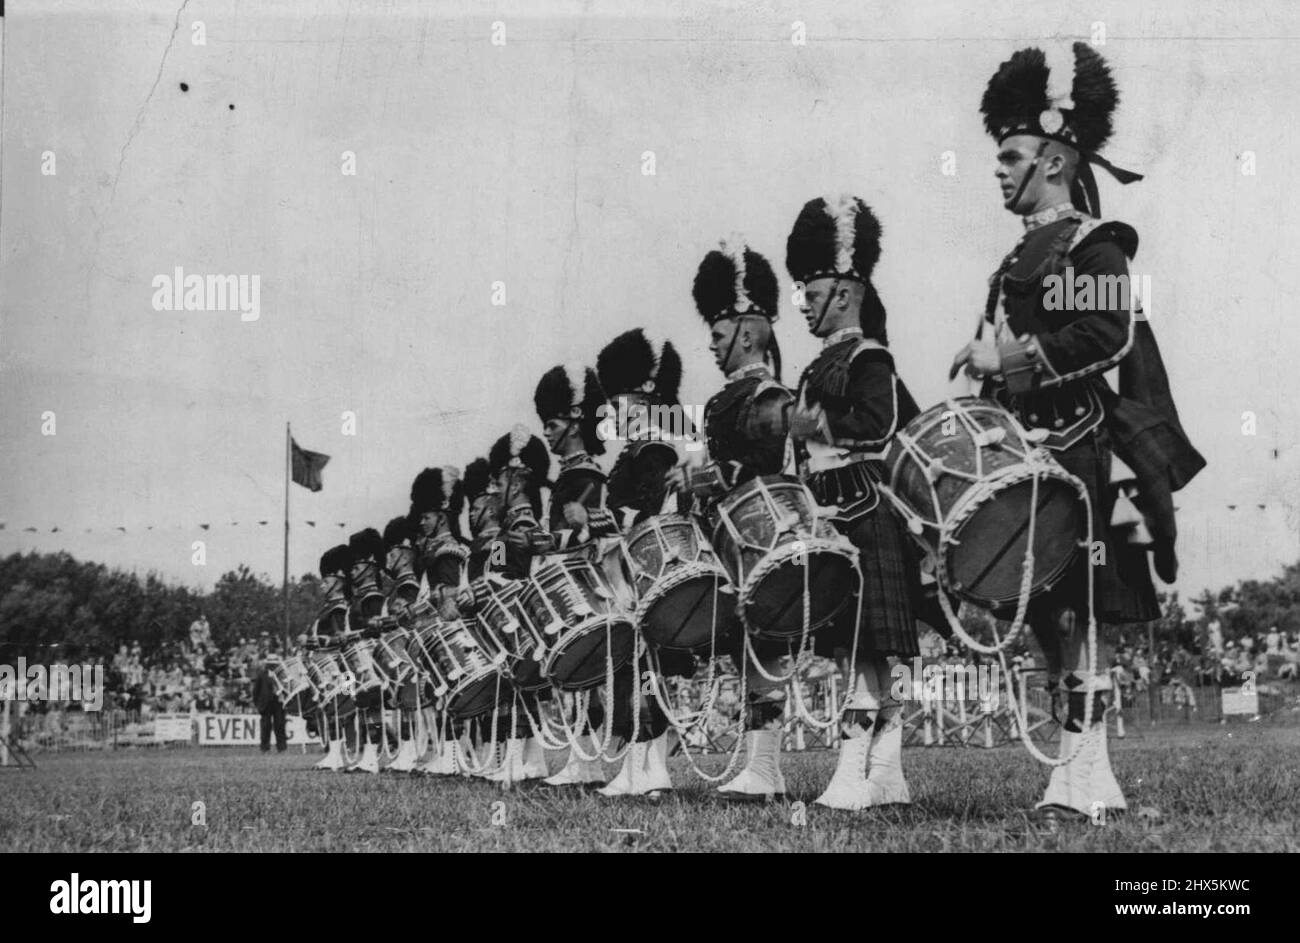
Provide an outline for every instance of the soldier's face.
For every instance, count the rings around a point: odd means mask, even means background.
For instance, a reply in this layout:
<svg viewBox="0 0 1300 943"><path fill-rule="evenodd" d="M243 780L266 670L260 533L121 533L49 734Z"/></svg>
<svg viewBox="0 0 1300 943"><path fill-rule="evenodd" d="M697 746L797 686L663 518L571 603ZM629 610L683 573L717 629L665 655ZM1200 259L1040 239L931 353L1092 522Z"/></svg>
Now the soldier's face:
<svg viewBox="0 0 1300 943"><path fill-rule="evenodd" d="M1034 174L1013 206L1012 201L1029 171L1042 143L1039 138L1028 135L1013 135L1002 142L999 148L995 173L1001 189L1004 206L1013 212L1019 212L1021 207L1033 208L1037 203L1043 178L1041 174Z"/></svg>
<svg viewBox="0 0 1300 943"><path fill-rule="evenodd" d="M715 363L724 373L728 371L728 361L735 352L734 340L739 327L739 320L725 319L715 323L711 330L711 341L709 348L715 359Z"/></svg>
<svg viewBox="0 0 1300 943"><path fill-rule="evenodd" d="M543 428L544 436L551 451L558 454L563 443L569 431L571 425L569 421L559 417L546 419Z"/></svg>
<svg viewBox="0 0 1300 943"><path fill-rule="evenodd" d="M838 322L835 310L835 300L834 295L837 291L837 280L830 278L817 278L806 283L802 294L803 302L799 307L800 313L804 316L808 329L816 336L826 336L833 332Z"/></svg>

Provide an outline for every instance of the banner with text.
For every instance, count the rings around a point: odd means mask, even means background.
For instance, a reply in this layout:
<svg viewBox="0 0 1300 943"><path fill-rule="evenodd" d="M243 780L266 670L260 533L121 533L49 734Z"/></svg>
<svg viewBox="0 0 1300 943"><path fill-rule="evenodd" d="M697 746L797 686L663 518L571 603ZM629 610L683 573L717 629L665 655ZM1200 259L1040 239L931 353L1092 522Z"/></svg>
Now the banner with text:
<svg viewBox="0 0 1300 943"><path fill-rule="evenodd" d="M259 746L261 717L256 714L197 714L196 719L198 734L198 745L203 746ZM286 731L289 745L318 744L319 739L307 735L305 720L297 716L288 716L286 720Z"/></svg>

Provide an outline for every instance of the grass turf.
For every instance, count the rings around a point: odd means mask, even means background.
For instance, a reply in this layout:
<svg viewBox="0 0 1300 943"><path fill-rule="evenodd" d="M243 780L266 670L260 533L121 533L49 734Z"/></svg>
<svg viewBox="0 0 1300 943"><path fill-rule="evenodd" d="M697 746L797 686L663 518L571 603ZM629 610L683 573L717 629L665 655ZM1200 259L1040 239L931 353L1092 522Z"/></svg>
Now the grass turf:
<svg viewBox="0 0 1300 943"><path fill-rule="evenodd" d="M1114 766L1131 810L1100 828L1084 822L1049 825L1026 817L1046 783L1047 773L1020 748L907 748L904 760L915 804L851 814L812 805L834 766L834 754L823 751L785 756L784 765L793 800L806 804L725 805L677 758L672 763L677 792L663 800L613 800L526 786L506 792L481 780L413 778L399 775L347 776L310 771L317 754L264 755L245 749L127 750L38 756L37 771L0 770L0 851L240 851L886 851L1300 851L1300 730L1294 726L1234 724L1133 730L1126 741L1111 740ZM202 802L206 826L191 825L195 802ZM725 760L714 756L700 763L713 773L722 769Z"/></svg>

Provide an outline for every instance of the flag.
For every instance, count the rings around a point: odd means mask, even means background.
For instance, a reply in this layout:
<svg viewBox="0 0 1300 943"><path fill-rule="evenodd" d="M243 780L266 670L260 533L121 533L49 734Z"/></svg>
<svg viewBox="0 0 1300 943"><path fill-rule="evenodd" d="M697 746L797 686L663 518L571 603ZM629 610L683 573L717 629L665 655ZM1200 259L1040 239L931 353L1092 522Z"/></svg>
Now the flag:
<svg viewBox="0 0 1300 943"><path fill-rule="evenodd" d="M300 448L295 441L291 439L292 455L292 478L294 482L314 492L322 490L321 472L329 460L329 456Z"/></svg>

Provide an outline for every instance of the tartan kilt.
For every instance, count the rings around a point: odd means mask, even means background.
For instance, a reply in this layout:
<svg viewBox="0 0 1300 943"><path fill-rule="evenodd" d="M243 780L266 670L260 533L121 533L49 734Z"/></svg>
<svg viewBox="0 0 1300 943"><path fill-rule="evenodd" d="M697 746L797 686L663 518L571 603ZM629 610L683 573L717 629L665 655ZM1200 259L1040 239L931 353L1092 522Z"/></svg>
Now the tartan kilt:
<svg viewBox="0 0 1300 943"><path fill-rule="evenodd" d="M836 648L850 649L853 645L856 621L860 611L857 651L859 656L885 657L891 655L908 658L920 655L913 603L920 596L920 578L917 558L897 513L882 498L873 509L846 523L837 521L837 526L858 549L863 581L858 607L851 606L832 623L818 630L814 639L814 650L817 655L832 657Z"/></svg>
<svg viewBox="0 0 1300 943"><path fill-rule="evenodd" d="M1148 549L1113 539L1109 526L1114 506L1114 490L1110 486L1111 457L1108 434L1104 427L1065 450L1052 452L1053 456L1066 471L1082 480L1088 491L1093 511L1093 538L1105 543L1105 564L1094 567L1094 590L1098 622L1112 624L1157 620L1161 614L1151 574ZM1086 620L1088 616L1088 572L1091 554L1084 549L1061 581L1047 593L1032 600L1026 616L1031 625L1049 624L1054 613L1063 608L1073 608L1078 619Z"/></svg>
<svg viewBox="0 0 1300 943"><path fill-rule="evenodd" d="M387 698L389 709L407 711L413 711L417 708L419 688L418 684L414 682L407 682L397 687L395 691L390 692Z"/></svg>

